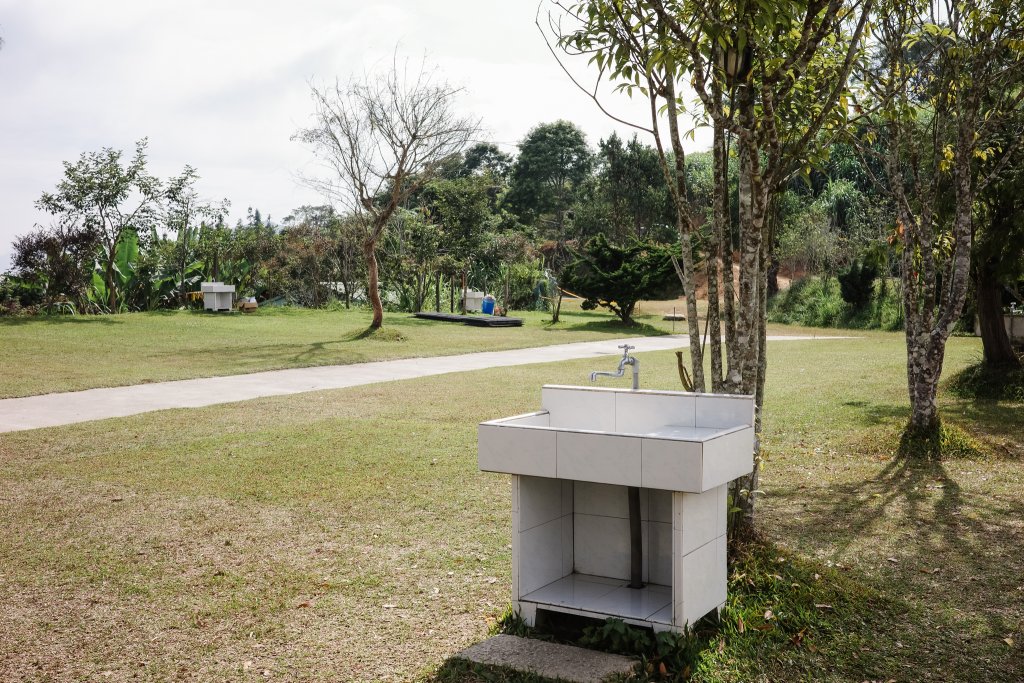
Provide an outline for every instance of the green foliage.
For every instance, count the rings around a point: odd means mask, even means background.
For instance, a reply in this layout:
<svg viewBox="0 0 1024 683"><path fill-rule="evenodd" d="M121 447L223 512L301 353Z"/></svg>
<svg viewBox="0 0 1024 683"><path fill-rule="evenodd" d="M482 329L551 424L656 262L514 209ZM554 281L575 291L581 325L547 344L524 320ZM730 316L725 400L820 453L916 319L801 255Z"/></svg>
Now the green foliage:
<svg viewBox="0 0 1024 683"><path fill-rule="evenodd" d="M583 132L576 124L563 120L539 125L532 129L519 144L519 154L512 168L506 203L525 222L534 222L537 218L546 216L560 231L564 226L564 213L573 203L577 189L588 177L592 164L592 156Z"/></svg>
<svg viewBox="0 0 1024 683"><path fill-rule="evenodd" d="M626 324L633 325L632 313L637 302L644 299L663 299L675 296L681 288L671 261L671 251L668 246L654 242L636 240L624 248L610 243L602 233L588 241L583 249L574 254L575 259L566 269L563 275L564 289L584 297L583 308L588 311L600 306L611 310Z"/></svg>
<svg viewBox="0 0 1024 683"><path fill-rule="evenodd" d="M867 306L874 292L874 282L878 276L878 270L868 262L862 265L860 261L854 261L849 270L838 277L842 299L853 308L853 310L859 312Z"/></svg>
<svg viewBox="0 0 1024 683"><path fill-rule="evenodd" d="M789 289L782 292L771 300L768 307L768 320L776 323L803 325L813 327L842 327L858 329L870 329L895 330L902 329L903 320L902 305L898 291L890 280L883 278L875 280L870 297L863 308L858 309L842 299L840 283L835 280L809 277L792 283Z"/></svg>
<svg viewBox="0 0 1024 683"><path fill-rule="evenodd" d="M53 193L44 192L36 203L37 208L69 222L80 223L97 234L102 249L100 257L107 301L103 304L106 310L124 310L124 304L116 299L121 289L115 280L123 275L127 265L124 241L127 234L148 235L156 224L163 191L160 181L149 173L146 167L146 138L136 143L136 153L126 164L122 164L122 151L104 147L100 152L83 153L76 163L64 162L64 176ZM118 264L119 250L123 260Z"/></svg>
<svg viewBox="0 0 1024 683"><path fill-rule="evenodd" d="M502 613L493 625L491 631L491 635L502 634L512 635L522 637L529 637L533 635L533 631L513 608L510 603Z"/></svg>
<svg viewBox="0 0 1024 683"><path fill-rule="evenodd" d="M94 230L72 223L61 221L48 228L40 228L15 240L12 261L13 270L20 284L17 295L19 307L38 305L49 307L58 301L73 305L82 303L89 280L89 274L98 245L98 236ZM13 298L15 290L8 288L8 296Z"/></svg>
<svg viewBox="0 0 1024 683"><path fill-rule="evenodd" d="M599 141L595 173L581 186L574 209L574 234L581 238L588 238L602 232L614 241L621 243L633 239L651 239L670 242L675 236L675 217L672 203L656 149L639 141L636 135L625 144L617 134L612 134L608 139Z"/></svg>

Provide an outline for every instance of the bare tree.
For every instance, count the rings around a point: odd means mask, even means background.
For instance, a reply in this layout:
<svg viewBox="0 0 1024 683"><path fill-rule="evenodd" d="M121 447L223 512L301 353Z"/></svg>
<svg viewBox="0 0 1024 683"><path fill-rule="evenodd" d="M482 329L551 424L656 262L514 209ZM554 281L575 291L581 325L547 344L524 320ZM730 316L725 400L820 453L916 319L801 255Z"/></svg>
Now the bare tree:
<svg viewBox="0 0 1024 683"><path fill-rule="evenodd" d="M437 79L437 72L422 62L418 69L410 69L408 60L400 65L396 58L387 72L325 87L311 86L314 103L313 124L293 137L307 144L333 173L329 179L308 181L331 201L338 202L357 219L363 234L362 248L367 267L367 294L373 310L371 329L379 329L383 321L383 308L379 292L379 274L376 253L378 241L397 210L416 191L433 176L445 160L462 151L475 137L479 129L479 120L458 115L455 109L456 98L463 90Z"/></svg>

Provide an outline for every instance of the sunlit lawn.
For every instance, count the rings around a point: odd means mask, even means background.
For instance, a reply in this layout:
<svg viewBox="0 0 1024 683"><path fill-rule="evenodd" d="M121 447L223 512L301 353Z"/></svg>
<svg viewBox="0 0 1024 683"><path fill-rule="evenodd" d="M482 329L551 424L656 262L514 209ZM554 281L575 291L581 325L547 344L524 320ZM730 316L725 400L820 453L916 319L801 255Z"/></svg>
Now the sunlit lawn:
<svg viewBox="0 0 1024 683"><path fill-rule="evenodd" d="M476 422L534 409L543 383L583 383L593 360L493 370L139 416L0 436L0 680L478 680L448 658L483 637L508 603L510 589L510 506L508 478L476 471ZM794 643L775 632L726 624L721 651L716 642L702 656L696 679L725 681L776 680L1020 681L1024 631L1024 507L1022 503L1024 406L942 400L947 418L980 432L994 454L984 458L905 466L889 453L906 405L902 335L873 333L856 340L771 343L761 528L789 559L780 565L775 625L785 628L791 565L819 576L808 600L835 602L835 613ZM642 354L644 387L677 388L672 352ZM946 372L978 360L978 341L957 338L950 343Z"/></svg>
<svg viewBox="0 0 1024 683"><path fill-rule="evenodd" d="M362 309L327 311L267 307L253 314L214 314L190 311L173 311L99 316L0 318L0 398L52 392L279 369L516 348L669 332L673 326L656 314L641 316L637 327L623 327L608 312L583 312L576 301L566 300L561 322L551 326L548 313L513 312L525 320L522 328L483 328L417 319L406 313L386 313L384 334L366 336L371 315Z"/></svg>

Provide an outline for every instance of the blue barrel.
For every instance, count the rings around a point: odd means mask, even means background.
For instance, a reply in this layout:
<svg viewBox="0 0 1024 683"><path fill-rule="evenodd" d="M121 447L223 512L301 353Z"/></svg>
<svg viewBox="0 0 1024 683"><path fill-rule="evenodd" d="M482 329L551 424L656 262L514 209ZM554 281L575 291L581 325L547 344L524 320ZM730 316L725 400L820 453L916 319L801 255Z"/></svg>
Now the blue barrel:
<svg viewBox="0 0 1024 683"><path fill-rule="evenodd" d="M488 295L483 298L481 305L481 313L488 315L493 315L495 307L495 300L493 296Z"/></svg>

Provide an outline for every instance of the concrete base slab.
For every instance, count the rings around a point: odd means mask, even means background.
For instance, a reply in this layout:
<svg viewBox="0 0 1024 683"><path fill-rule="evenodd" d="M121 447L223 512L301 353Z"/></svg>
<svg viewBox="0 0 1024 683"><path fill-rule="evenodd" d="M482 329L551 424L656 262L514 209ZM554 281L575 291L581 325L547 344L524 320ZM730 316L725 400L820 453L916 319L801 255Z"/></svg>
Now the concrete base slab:
<svg viewBox="0 0 1024 683"><path fill-rule="evenodd" d="M628 675L637 664L637 660L628 657L600 652L577 647L508 635L498 635L476 644L459 653L458 657L480 664L503 666L519 671L576 683L600 683L615 675Z"/></svg>

